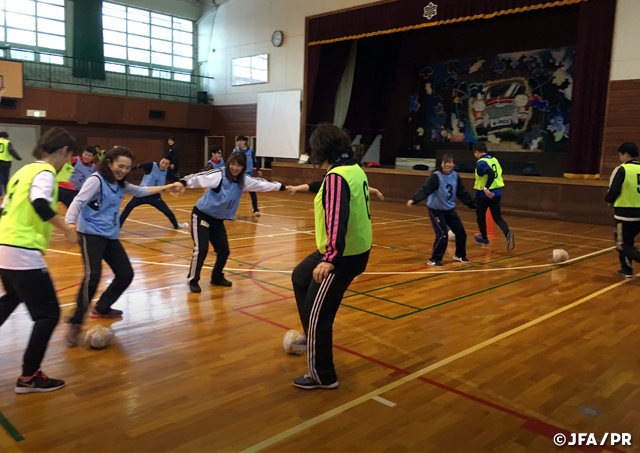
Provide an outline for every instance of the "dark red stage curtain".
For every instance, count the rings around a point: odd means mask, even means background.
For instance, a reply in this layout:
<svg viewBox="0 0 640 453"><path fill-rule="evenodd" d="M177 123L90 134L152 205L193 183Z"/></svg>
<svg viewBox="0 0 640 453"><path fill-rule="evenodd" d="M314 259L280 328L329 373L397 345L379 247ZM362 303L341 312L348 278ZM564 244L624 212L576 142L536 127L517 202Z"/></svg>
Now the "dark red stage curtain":
<svg viewBox="0 0 640 453"><path fill-rule="evenodd" d="M347 63L351 47L351 42L345 41L321 46L320 52L313 52L313 58L308 58L307 81L313 85L307 87L307 110L305 147L308 147L308 138L315 125L322 122L333 122L334 111L336 94ZM316 73L315 80L312 73ZM315 65L315 69L311 65Z"/></svg>
<svg viewBox="0 0 640 453"><path fill-rule="evenodd" d="M609 76L615 14L616 0L593 0L580 5L578 29L578 43L576 51L574 88L572 92L572 97L569 148L565 177L591 179L599 178Z"/></svg>
<svg viewBox="0 0 640 453"><path fill-rule="evenodd" d="M446 0L399 0L369 5L338 13L309 18L309 45L314 45L349 40L436 26L481 19L489 19L504 15L517 14L525 12L586 2L593 0ZM435 13L431 18L425 17L426 7L431 3L436 4Z"/></svg>

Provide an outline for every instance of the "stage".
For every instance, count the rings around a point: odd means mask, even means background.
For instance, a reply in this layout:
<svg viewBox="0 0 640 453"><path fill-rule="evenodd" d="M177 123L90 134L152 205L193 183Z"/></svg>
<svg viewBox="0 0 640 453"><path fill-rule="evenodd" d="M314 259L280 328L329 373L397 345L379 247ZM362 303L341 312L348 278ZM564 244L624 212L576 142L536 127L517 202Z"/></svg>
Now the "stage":
<svg viewBox="0 0 640 453"><path fill-rule="evenodd" d="M608 207L604 200L608 185L606 180L577 180L562 178L530 177L504 175L505 187L502 198L502 206L505 214L555 220L605 225L613 225L613 209ZM431 171L400 170L388 168L365 168L370 186L381 190L389 202L404 203L424 184ZM303 184L322 179L325 171L314 169L312 165L305 164L273 163L270 179L291 185ZM460 173L467 190L471 192L475 175L468 173ZM466 209L463 205L458 209Z"/></svg>

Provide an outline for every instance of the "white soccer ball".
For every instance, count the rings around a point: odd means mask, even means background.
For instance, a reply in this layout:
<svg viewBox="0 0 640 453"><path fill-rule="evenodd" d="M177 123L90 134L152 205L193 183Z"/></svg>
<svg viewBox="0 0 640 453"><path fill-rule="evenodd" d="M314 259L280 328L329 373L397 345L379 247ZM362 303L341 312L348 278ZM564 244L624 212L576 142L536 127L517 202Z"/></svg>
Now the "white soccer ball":
<svg viewBox="0 0 640 453"><path fill-rule="evenodd" d="M114 337L114 334L112 330L101 325L96 325L87 331L85 335L85 343L89 346L96 349L102 349L106 348L110 344Z"/></svg>
<svg viewBox="0 0 640 453"><path fill-rule="evenodd" d="M289 330L285 335L283 341L283 346L286 353L294 355L300 355L306 352L306 338L303 332L296 330Z"/></svg>
<svg viewBox="0 0 640 453"><path fill-rule="evenodd" d="M553 252L553 258L554 262L559 263L565 262L569 259L569 255L568 252L562 249L554 249Z"/></svg>
<svg viewBox="0 0 640 453"><path fill-rule="evenodd" d="M448 235L448 239L450 242L454 242L456 241L456 237L454 233L450 230L449 229Z"/></svg>

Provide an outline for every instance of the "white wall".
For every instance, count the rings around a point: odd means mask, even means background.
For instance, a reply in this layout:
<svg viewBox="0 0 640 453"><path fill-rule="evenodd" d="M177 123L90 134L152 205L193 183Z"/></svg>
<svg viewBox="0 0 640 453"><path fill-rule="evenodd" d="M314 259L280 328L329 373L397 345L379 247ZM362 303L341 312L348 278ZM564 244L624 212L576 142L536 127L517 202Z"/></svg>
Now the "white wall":
<svg viewBox="0 0 640 453"><path fill-rule="evenodd" d="M305 17L375 2L377 0L232 0L221 5L215 14L208 12L202 18L198 26L200 74L216 78L207 90L217 105L257 103L257 93L279 91L302 90L304 82L304 57ZM269 53L269 83L237 87L232 87L230 83L231 59L255 54ZM276 30L282 30L285 36L283 45L277 49L271 43L271 35Z"/></svg>
<svg viewBox="0 0 640 453"><path fill-rule="evenodd" d="M617 4L612 55L612 60L610 78L612 80L619 80L640 79L640 41L638 38L638 24L640 20L640 0L617 0Z"/></svg>

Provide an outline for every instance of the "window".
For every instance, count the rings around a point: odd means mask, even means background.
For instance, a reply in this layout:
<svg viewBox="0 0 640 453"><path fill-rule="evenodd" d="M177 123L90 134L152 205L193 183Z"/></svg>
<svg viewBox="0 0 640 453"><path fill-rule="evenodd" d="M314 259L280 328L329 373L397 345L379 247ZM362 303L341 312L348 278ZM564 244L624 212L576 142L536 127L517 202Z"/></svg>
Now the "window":
<svg viewBox="0 0 640 453"><path fill-rule="evenodd" d="M268 83L268 53L254 56L232 59L232 85L237 86L251 84Z"/></svg>
<svg viewBox="0 0 640 453"><path fill-rule="evenodd" d="M66 46L65 31L65 19L64 0L0 0L0 43L12 46L8 56L13 59L17 59L29 61L38 61L51 64L63 64Z"/></svg>
<svg viewBox="0 0 640 453"><path fill-rule="evenodd" d="M125 72L125 64L129 64L129 74L190 82L194 64L194 49L193 22L188 20L114 3L103 2L103 18L105 58L110 62L105 65L106 71L117 72Z"/></svg>

